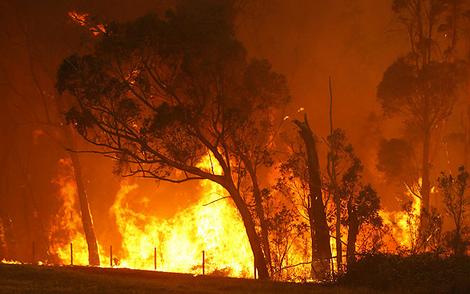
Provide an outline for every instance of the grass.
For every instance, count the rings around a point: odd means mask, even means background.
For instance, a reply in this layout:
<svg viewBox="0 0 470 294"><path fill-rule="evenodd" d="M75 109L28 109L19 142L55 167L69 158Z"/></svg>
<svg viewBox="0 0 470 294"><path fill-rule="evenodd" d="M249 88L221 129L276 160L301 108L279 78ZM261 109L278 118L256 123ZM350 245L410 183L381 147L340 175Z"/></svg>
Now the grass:
<svg viewBox="0 0 470 294"><path fill-rule="evenodd" d="M313 284L300 284L262 281L256 280L203 276L124 269L95 268L87 267L59 267L24 265L5 264L0 264L0 293L85 293L89 294L96 293L286 293L290 294L303 293L377 293L367 288L354 288L334 286L325 286Z"/></svg>
<svg viewBox="0 0 470 294"><path fill-rule="evenodd" d="M371 255L362 259L334 284L324 285L311 283L307 284L277 282L209 276L195 276L188 274L182 274L140 270L65 266L61 267L9 264L0 264L0 293L137 293L286 293L290 294L303 293L470 293L470 257L454 258L440 258L429 254L406 257L391 255Z"/></svg>

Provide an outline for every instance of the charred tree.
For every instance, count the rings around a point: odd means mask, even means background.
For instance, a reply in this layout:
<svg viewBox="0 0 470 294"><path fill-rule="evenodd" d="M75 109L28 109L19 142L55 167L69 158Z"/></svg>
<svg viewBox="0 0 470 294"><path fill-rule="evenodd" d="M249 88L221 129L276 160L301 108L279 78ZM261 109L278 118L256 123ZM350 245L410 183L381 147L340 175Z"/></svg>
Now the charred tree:
<svg viewBox="0 0 470 294"><path fill-rule="evenodd" d="M322 186L318 156L315 139L312 131L308 123L306 115L305 114L304 121L295 120L294 122L299 129L299 133L305 145L307 158L306 158L309 176L309 187L310 191L309 198L309 207L308 211L310 224L312 248L312 267L317 264L322 279L323 278L327 278L330 273L330 266L331 254L329 230L326 218L325 208L322 197Z"/></svg>

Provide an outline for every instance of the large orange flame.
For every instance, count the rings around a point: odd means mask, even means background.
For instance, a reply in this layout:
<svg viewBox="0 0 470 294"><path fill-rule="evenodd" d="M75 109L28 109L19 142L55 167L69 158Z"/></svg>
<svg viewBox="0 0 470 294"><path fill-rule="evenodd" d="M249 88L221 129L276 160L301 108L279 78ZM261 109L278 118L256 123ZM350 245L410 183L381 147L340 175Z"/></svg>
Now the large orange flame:
<svg viewBox="0 0 470 294"><path fill-rule="evenodd" d="M73 175L73 171L70 160L61 159L59 162L59 175L52 181L59 189L58 200L61 205L59 210L56 215L51 227L49 237L50 242L49 249L50 254L57 256L63 264L69 264L72 262L70 248L70 243L72 243L73 249L73 264L88 265L88 249L86 241L84 237L82 224L77 201L78 197L76 184Z"/></svg>
<svg viewBox="0 0 470 294"><path fill-rule="evenodd" d="M114 218L122 240L113 256L113 266L127 267L138 269L153 269L155 256L158 270L175 272L202 273L202 251L205 251L205 272L211 274L229 275L239 277L251 277L253 269L253 258L242 220L232 203L228 199L212 202L226 195L224 188L210 181L200 181L201 193L198 202L180 212L170 219L164 219L154 215L148 215L129 207L129 194L139 186L124 181L110 210L111 214ZM88 265L87 247L77 206L77 192L69 160L61 160L59 163L61 172L54 182L59 188L59 199L61 206L50 232L50 252L58 257L63 264L71 264L71 252L70 243L73 243L73 263L77 265ZM213 166L209 157L205 157L200 164L201 168L220 173L220 167ZM100 251L103 266L109 265L109 252Z"/></svg>
<svg viewBox="0 0 470 294"><path fill-rule="evenodd" d="M224 197L227 193L222 187L208 180L198 182L200 186L199 198L195 203L177 213L171 218L163 218L148 212L148 201L142 201L140 206L136 208L132 203L139 185L123 181L109 212L121 236L121 244L113 244L113 266L152 270L156 263L157 271L181 272L198 274L202 273L202 252L205 251L205 273L241 277L253 277L253 257L242 220L229 198ZM54 182L59 188L58 198L61 205L50 233L50 241L49 254L57 256L61 264L71 264L70 242L73 244L73 263L77 265L88 265L87 243L84 237L77 200L77 191L70 161L62 159L59 163L60 172ZM379 213L390 230L392 240L385 240L387 249L394 252L400 249L412 250L416 242L420 212L420 199L410 192L406 193L413 203L407 211L389 212L382 210ZM285 257L280 265L275 265L275 278L281 279L298 280L309 276L309 265L306 261L310 260L308 241L299 236L286 243ZM220 167L213 164L209 155L201 160L199 167L217 174L221 173ZM100 257L104 266L110 266L109 253L100 249ZM336 257L335 240L331 238L332 255ZM336 262L333 258L334 269L337 270ZM341 236L346 239L346 229Z"/></svg>
<svg viewBox="0 0 470 294"><path fill-rule="evenodd" d="M382 218L385 225L387 225L390 229L392 240L388 241L387 247L391 247L392 243L397 243L388 250L394 251L401 249L411 251L415 249L417 242L421 209L421 199L412 193L409 189L406 194L410 202L410 204L408 208L401 211L393 212L388 212L380 209L379 214Z"/></svg>

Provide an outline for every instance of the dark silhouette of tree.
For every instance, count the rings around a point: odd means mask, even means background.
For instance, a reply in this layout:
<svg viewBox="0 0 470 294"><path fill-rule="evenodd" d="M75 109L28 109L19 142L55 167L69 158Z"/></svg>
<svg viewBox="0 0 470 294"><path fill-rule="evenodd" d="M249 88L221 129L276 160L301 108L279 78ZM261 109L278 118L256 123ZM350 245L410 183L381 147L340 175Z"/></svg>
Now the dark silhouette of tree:
<svg viewBox="0 0 470 294"><path fill-rule="evenodd" d="M335 217L336 215L335 224L336 254L337 268L339 274L342 271L343 255L341 235L341 198L338 192L337 181L337 174L336 163L338 159L338 144L335 144L334 137L335 139L335 131L333 123L333 100L332 85L331 78L329 78L330 109L329 118L330 131L329 135L328 146L329 148L327 156L327 171L329 182L328 188L328 192L332 194L335 206Z"/></svg>
<svg viewBox="0 0 470 294"><path fill-rule="evenodd" d="M466 225L465 223L465 219L470 201L465 193L468 185L467 183L469 175L463 166L459 168L457 176L448 175L442 172L438 179L438 187L443 197L443 201L447 212L450 215L455 226L455 230L450 233L450 244L455 255L464 255L466 251L469 241L464 239L464 233Z"/></svg>
<svg viewBox="0 0 470 294"><path fill-rule="evenodd" d="M315 272L315 266L320 278L327 278L330 274L330 267L331 253L329 228L327 222L325 210L325 205L323 201L322 184L321 176L315 137L311 129L305 116L304 121L295 120L294 122L299 129L299 133L305 145L305 160L308 173L308 181L307 179L308 188L307 209L311 234L312 250L312 272Z"/></svg>
<svg viewBox="0 0 470 294"><path fill-rule="evenodd" d="M430 152L433 132L441 123L449 117L458 95L459 86L466 78L466 66L464 62L458 59L458 45L463 24L466 19L465 14L464 1L457 0L449 1L419 0L394 0L392 7L400 23L406 30L409 43L409 51L407 55L399 58L387 68L378 87L377 96L385 112L391 115L401 114L408 125L419 131L419 138L422 142L422 159L420 175L422 179L420 193L422 200L423 216L429 214L429 201L431 185L430 177L431 165L431 156Z"/></svg>
<svg viewBox="0 0 470 294"><path fill-rule="evenodd" d="M43 47L45 45L43 40L41 40L41 35L33 25L35 19L30 19L24 10L31 9L27 5L11 2L6 5L10 10L15 12L18 32L11 28L11 33L18 33L24 41L24 45L21 49L26 51L28 68L25 72L31 79L33 90L33 94L26 94L22 93L21 88L9 81L9 86L22 101L23 107L28 109L27 113L31 116L23 119L25 122L31 120L31 124L41 128L54 142L70 150L74 149L75 143L71 127L64 123L64 117L63 117L65 101L59 100L55 93L53 79L54 66L50 66L58 61L56 55L52 58L48 56ZM89 265L100 266L99 252L90 209L81 167L80 159L78 153L68 152L73 166L74 177L77 188L77 193L81 218L88 247ZM42 220L40 218L34 222L37 225L41 224ZM39 230L29 230L36 233ZM35 195L32 191L30 195Z"/></svg>
<svg viewBox="0 0 470 294"><path fill-rule="evenodd" d="M381 227L381 219L378 213L380 206L380 200L376 192L370 184L364 184L362 178L363 167L362 163L354 152L352 145L348 143L344 131L340 129L335 129L327 139L330 149L334 151L334 155L330 152L330 156L334 156L337 166L335 178L337 179L336 188L338 194L341 202L339 206L341 219L342 223L347 226L348 230L346 249L347 262L348 266L354 263L356 259L356 247L357 239L362 225L369 224L373 227ZM335 210L338 209L335 205Z"/></svg>
<svg viewBox="0 0 470 294"><path fill-rule="evenodd" d="M230 1L220 3L216 1L202 0L198 1L182 1L163 18L153 15L148 15L127 23L112 23L106 27L106 32L99 39L92 52L86 55L73 55L64 60L58 72L57 87L60 93L66 92L74 96L76 104L67 113L67 119L76 129L84 139L98 147L95 152L117 160L117 171L126 176L136 175L174 183L196 180L208 179L223 186L229 194L240 214L253 252L260 279L269 279L268 251L257 231L257 222L263 230L263 213L257 203L254 213L250 206L252 198L256 203L257 184L256 167L270 164L269 155L270 130L276 120L277 110L289 101L288 88L284 77L272 71L268 62L261 60L249 60L241 43L236 39L233 29L233 12ZM216 173L214 168L201 168L199 164L203 156L209 156L212 163L220 166L222 173ZM241 188L249 181L253 191L249 195Z"/></svg>
<svg viewBox="0 0 470 294"><path fill-rule="evenodd" d="M388 140L384 139L380 142L378 153L377 169L385 174L386 178L390 182L396 181L400 183L404 182L408 183L412 181L412 179L416 179L416 172L410 172L414 170L413 149L410 143L405 139L393 138Z"/></svg>

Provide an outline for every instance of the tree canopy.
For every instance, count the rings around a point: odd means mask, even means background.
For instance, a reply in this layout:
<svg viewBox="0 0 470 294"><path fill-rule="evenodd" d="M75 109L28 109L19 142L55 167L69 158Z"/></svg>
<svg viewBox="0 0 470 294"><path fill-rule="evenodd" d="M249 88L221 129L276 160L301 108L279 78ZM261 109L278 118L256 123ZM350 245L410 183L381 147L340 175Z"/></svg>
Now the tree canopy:
<svg viewBox="0 0 470 294"><path fill-rule="evenodd" d="M265 219L255 167L271 164L270 151L274 126L281 116L280 112L290 99L287 83L284 76L273 71L268 61L248 58L245 48L236 38L233 27L233 2L202 1L183 1L163 17L151 14L127 23L112 23L106 26L90 53L83 55L73 55L65 59L58 71L57 88L60 93L69 93L76 99L66 115L67 119L87 141L99 147L93 151L118 160L117 171L124 175L139 175L159 180L178 183L191 180L208 179L222 185L229 193L241 215L253 250L260 277L268 277L269 245L261 246L255 226L260 222L264 243L268 245ZM201 159L209 155L212 167L200 167ZM256 202L256 211L251 210L250 201Z"/></svg>

